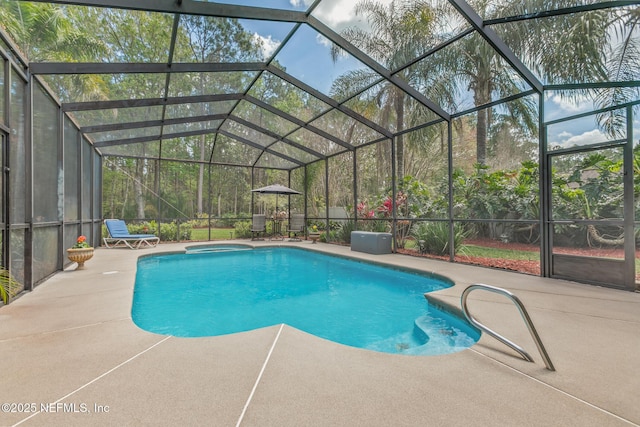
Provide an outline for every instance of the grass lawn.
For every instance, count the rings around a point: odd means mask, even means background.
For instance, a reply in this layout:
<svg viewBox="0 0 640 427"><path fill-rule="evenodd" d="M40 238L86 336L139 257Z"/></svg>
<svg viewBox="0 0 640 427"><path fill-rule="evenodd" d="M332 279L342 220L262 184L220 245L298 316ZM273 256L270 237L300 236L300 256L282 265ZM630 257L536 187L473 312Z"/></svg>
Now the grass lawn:
<svg viewBox="0 0 640 427"><path fill-rule="evenodd" d="M211 228L211 240L224 240L232 238L230 233L233 233L233 237L235 238L234 228ZM209 230L206 228L196 228L192 230L191 239L197 241L205 241L209 240Z"/></svg>
<svg viewBox="0 0 640 427"><path fill-rule="evenodd" d="M508 249L495 248L473 245L463 245L459 252L460 255L464 255L472 257L483 257L490 258L509 259L518 260L537 261L541 260L539 252L531 251L523 251Z"/></svg>
<svg viewBox="0 0 640 427"><path fill-rule="evenodd" d="M538 252L532 251L526 251L510 249L496 248L488 247L477 245L463 244L460 248L457 253L461 255L472 257L479 257L505 259L535 261L539 261L540 256ZM405 247L407 249L416 249L416 243L411 240L407 240Z"/></svg>

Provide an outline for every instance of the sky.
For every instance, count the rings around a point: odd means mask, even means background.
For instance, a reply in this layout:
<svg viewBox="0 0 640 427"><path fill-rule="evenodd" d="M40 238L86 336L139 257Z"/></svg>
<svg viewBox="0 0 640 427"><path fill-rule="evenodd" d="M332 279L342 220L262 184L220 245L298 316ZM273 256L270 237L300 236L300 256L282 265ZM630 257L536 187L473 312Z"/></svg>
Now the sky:
<svg viewBox="0 0 640 427"><path fill-rule="evenodd" d="M303 25L276 58L279 63L283 65L290 74L328 95L333 81L337 77L351 70L364 68L363 64L351 57L340 57L335 63L330 56L330 50L331 42L307 25ZM353 11L357 2L353 0L323 0L314 11L313 16L331 28L338 32L349 26L354 25L360 21ZM266 48L264 53L267 57L272 54L293 27L292 24L276 23L261 21L242 20L242 25L249 31L254 32L254 37L259 38ZM262 6L274 7L277 2L282 8L306 11L314 0L275 0L264 3L254 0ZM244 0L247 5L252 0ZM382 0L387 4L391 0Z"/></svg>
<svg viewBox="0 0 640 427"><path fill-rule="evenodd" d="M595 115L589 117L577 120L570 121L548 127L548 142L550 146L555 146L563 148L593 144L612 140L612 138L606 135L598 128ZM550 121L561 118L568 117L591 111L595 108L592 102L586 98L580 98L576 100L572 100L564 99L557 95L550 95L545 101L545 121ZM637 113L634 115L633 130L633 138L636 146L639 142L640 136L640 119Z"/></svg>

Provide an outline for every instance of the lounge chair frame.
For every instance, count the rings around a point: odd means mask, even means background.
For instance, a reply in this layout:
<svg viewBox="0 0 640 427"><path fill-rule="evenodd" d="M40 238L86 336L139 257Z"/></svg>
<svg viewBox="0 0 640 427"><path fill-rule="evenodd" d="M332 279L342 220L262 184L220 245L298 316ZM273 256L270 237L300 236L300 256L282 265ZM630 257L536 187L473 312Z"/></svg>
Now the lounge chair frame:
<svg viewBox="0 0 640 427"><path fill-rule="evenodd" d="M305 229L305 219L304 214L292 214L290 220L287 231L289 237L289 241L302 241L298 236L299 233L304 233ZM291 233L295 234L291 237Z"/></svg>
<svg viewBox="0 0 640 427"><path fill-rule="evenodd" d="M264 234L266 233L266 214L254 214L252 218L252 222L251 229L252 236L251 240L264 240ZM263 238L260 238L260 234L262 234Z"/></svg>
<svg viewBox="0 0 640 427"><path fill-rule="evenodd" d="M125 221L117 219L107 219L104 221L107 230L108 236L103 238L104 245L108 248L112 248L120 245L124 245L131 249L139 249L143 246L148 247L155 247L159 243L160 238L152 234L129 234Z"/></svg>

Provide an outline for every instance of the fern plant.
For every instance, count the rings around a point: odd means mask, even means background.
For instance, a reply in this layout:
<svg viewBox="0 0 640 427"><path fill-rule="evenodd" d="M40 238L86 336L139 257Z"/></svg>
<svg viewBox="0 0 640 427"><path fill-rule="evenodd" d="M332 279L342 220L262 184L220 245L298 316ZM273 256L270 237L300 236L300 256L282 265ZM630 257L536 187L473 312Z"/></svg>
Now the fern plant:
<svg viewBox="0 0 640 427"><path fill-rule="evenodd" d="M349 220L344 222L340 228L335 232L335 238L340 242L347 244L351 244L351 232L356 230L355 223L353 220Z"/></svg>
<svg viewBox="0 0 640 427"><path fill-rule="evenodd" d="M411 230L411 236L418 242L418 246L421 253L428 253L438 255L449 255L449 236L450 232L448 222L421 222L415 224ZM458 223L454 223L454 250L457 252L462 246L463 241L466 237L466 233L463 226Z"/></svg>
<svg viewBox="0 0 640 427"><path fill-rule="evenodd" d="M7 269L3 267L0 267L0 297L5 305L8 303L10 297L12 297L16 295L23 286L16 280L15 280Z"/></svg>

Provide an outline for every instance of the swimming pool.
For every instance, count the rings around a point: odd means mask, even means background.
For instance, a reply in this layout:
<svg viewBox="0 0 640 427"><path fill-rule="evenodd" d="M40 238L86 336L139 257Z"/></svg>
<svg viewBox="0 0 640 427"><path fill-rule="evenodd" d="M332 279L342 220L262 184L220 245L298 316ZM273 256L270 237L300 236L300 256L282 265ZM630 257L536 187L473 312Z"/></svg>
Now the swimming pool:
<svg viewBox="0 0 640 427"><path fill-rule="evenodd" d="M351 346L390 353L430 355L456 352L473 345L480 334L463 319L429 305L423 294L448 287L453 283L442 277L390 268L296 248L270 247L242 250L250 247L234 246L218 250L192 251L182 254L164 254L141 257L138 262L132 308L132 319L142 329L156 333L184 337L214 336L246 331L283 323L320 337Z"/></svg>

